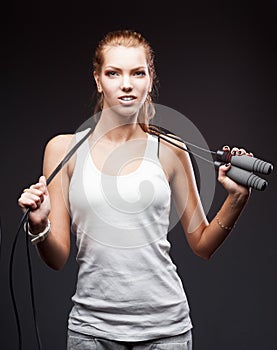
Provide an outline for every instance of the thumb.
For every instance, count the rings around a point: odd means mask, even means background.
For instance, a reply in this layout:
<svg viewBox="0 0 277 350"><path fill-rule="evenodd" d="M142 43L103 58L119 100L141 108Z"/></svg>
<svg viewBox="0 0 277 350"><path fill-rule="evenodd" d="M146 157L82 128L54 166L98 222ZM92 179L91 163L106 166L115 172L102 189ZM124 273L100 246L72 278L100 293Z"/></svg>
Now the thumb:
<svg viewBox="0 0 277 350"><path fill-rule="evenodd" d="M44 186L45 195L46 193L48 196L47 182L46 178L43 174L41 177L40 175L39 182L42 183Z"/></svg>
<svg viewBox="0 0 277 350"><path fill-rule="evenodd" d="M46 184L46 178L43 174L41 177L40 175L39 182L44 184L45 186Z"/></svg>
<svg viewBox="0 0 277 350"><path fill-rule="evenodd" d="M218 170L218 178L217 178L220 183L228 190L227 187L233 182L227 175L228 170L231 168L231 164L229 163L227 164L221 165Z"/></svg>
<svg viewBox="0 0 277 350"><path fill-rule="evenodd" d="M227 173L230 168L231 168L231 164L229 163L227 164L221 165L218 170L218 177L221 179L226 176L227 176Z"/></svg>

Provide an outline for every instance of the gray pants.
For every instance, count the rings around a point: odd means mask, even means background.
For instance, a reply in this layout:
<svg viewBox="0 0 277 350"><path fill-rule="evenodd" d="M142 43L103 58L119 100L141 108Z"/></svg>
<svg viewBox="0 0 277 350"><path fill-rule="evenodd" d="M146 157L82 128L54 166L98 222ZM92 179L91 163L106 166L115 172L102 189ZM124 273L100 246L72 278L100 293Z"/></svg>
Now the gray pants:
<svg viewBox="0 0 277 350"><path fill-rule="evenodd" d="M175 336L163 338L155 339L150 341L128 342L114 341L96 337L94 337L78 333L68 330L68 335L67 350L192 350L192 335L191 331Z"/></svg>

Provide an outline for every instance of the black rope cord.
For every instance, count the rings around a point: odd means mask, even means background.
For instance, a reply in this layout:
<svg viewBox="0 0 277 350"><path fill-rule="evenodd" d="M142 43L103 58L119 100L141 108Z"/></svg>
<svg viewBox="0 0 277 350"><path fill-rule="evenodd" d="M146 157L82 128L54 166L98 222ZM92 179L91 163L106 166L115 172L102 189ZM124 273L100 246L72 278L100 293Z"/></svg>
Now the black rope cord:
<svg viewBox="0 0 277 350"><path fill-rule="evenodd" d="M18 350L23 350L22 334L19 315L15 297L13 279L14 257L17 243L20 232L23 226L27 227L28 216L30 211L29 207L24 213L19 223L13 243L10 256L9 267L9 284L13 307L15 316L18 335ZM174 142L168 139L177 140L203 151L209 152L211 154L215 154L217 153L200 147L188 142L183 141L181 138L170 131L157 125L151 124L149 127L149 133L158 137L159 141L162 139L171 144L181 149L210 163L214 163L209 160ZM38 349L42 350L42 346L37 323L37 314L35 304L35 298L34 293L31 260L29 246L28 233L25 232L29 279L31 296L32 311L36 332L36 337ZM94 128L91 128L80 141L75 144L75 145L68 153L54 170L46 181L48 186L52 180L69 160L80 146L89 136L92 132ZM0 221L0 257L1 255L1 241L2 237L1 220Z"/></svg>
<svg viewBox="0 0 277 350"><path fill-rule="evenodd" d="M13 277L14 257L16 246L20 232L25 223L27 223L30 210L29 207L24 213L19 223L12 247L9 264L9 284L13 307L15 316L18 335L18 349L21 350L23 349L22 340L22 334L20 322L16 300L14 290ZM28 234L29 233L25 232L26 240L26 244L28 264L29 279L30 285L31 295L31 299L33 314L34 321L36 330L36 337L38 348L39 350L43 349L42 348L37 322L35 303L31 263L28 241ZM90 129L87 133L68 153L55 169L46 181L48 186L52 180L56 175L69 160L73 155L82 143L86 140L93 130L94 129Z"/></svg>

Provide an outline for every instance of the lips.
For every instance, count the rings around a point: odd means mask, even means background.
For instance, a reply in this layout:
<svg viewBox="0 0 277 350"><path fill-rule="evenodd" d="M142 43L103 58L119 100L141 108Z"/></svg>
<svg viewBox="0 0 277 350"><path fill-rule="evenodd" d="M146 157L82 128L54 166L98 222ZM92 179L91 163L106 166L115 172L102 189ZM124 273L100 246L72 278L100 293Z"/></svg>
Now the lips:
<svg viewBox="0 0 277 350"><path fill-rule="evenodd" d="M118 98L120 101L127 102L133 101L137 98L135 96L131 95L123 95L125 96L121 96Z"/></svg>

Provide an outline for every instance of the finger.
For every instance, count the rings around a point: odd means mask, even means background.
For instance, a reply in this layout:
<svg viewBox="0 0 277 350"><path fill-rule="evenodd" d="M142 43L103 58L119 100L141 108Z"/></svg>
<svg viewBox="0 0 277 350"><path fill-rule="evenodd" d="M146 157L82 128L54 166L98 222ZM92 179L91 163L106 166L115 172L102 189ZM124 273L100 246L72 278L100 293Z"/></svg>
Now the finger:
<svg viewBox="0 0 277 350"><path fill-rule="evenodd" d="M26 199L28 201L34 201L36 203L36 207L39 207L44 200L44 196L42 192L38 190L32 189L32 190L27 189L21 196L23 200Z"/></svg>
<svg viewBox="0 0 277 350"><path fill-rule="evenodd" d="M20 198L29 200L34 200L32 201L38 202L42 200L43 195L41 196L38 195L31 192L24 192L21 196Z"/></svg>
<svg viewBox="0 0 277 350"><path fill-rule="evenodd" d="M218 170L218 177L226 176L226 174L230 168L231 167L231 163L227 163L222 165L221 165Z"/></svg>
<svg viewBox="0 0 277 350"><path fill-rule="evenodd" d="M35 184L34 184L29 187L31 189L38 189L42 191L44 191L44 184L40 182L39 182Z"/></svg>
<svg viewBox="0 0 277 350"><path fill-rule="evenodd" d="M48 192L47 181L46 177L43 175L39 178L40 184L41 182L43 186L43 190L44 194L48 196L49 194Z"/></svg>
<svg viewBox="0 0 277 350"><path fill-rule="evenodd" d="M239 155L245 155L246 154L246 150L242 148L240 148L237 153Z"/></svg>
<svg viewBox="0 0 277 350"><path fill-rule="evenodd" d="M44 175L40 176L39 181L39 182L44 184L46 186L47 185L47 181L45 176Z"/></svg>
<svg viewBox="0 0 277 350"><path fill-rule="evenodd" d="M227 145L226 145L221 148L225 151L230 151L230 147Z"/></svg>
<svg viewBox="0 0 277 350"><path fill-rule="evenodd" d="M232 156L233 155L237 155L237 154L239 150L239 148L237 147L233 147L231 151Z"/></svg>
<svg viewBox="0 0 277 350"><path fill-rule="evenodd" d="M30 186L30 189L37 189L41 191L43 193L47 193L47 191L46 178L43 176L42 175L39 179L39 183L38 181L37 183Z"/></svg>
<svg viewBox="0 0 277 350"><path fill-rule="evenodd" d="M224 172L225 173L230 169L231 165L231 163L227 163L225 164L224 164L220 166L220 170Z"/></svg>
<svg viewBox="0 0 277 350"><path fill-rule="evenodd" d="M28 189L24 189L23 193L27 193L35 195L40 197L43 196L43 192L41 190L34 188L26 188Z"/></svg>
<svg viewBox="0 0 277 350"><path fill-rule="evenodd" d="M231 165L232 164L229 163L221 165L218 169L218 174L217 178L219 182L223 184L226 181L227 177L227 173L231 166Z"/></svg>
<svg viewBox="0 0 277 350"><path fill-rule="evenodd" d="M38 208L40 204L40 201L37 201L32 198L26 197L21 196L18 201L19 206L24 209L29 208L32 210L34 210Z"/></svg>

